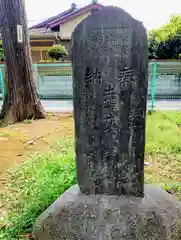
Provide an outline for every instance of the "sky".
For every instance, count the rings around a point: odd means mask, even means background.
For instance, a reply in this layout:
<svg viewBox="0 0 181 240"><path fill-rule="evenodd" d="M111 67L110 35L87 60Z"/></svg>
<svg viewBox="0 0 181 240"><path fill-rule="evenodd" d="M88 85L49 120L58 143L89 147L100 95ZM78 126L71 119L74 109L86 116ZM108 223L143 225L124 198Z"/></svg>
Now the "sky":
<svg viewBox="0 0 181 240"><path fill-rule="evenodd" d="M154 28L158 28L167 22L169 18L172 14L181 14L181 0L168 0L168 2L165 0L99 0L98 2L105 5L112 5L117 6L122 8L128 12L134 17L139 20L142 21L145 26L148 30ZM69 9L72 3L76 3L78 7L81 7L91 3L91 0L46 0L48 1L42 0L25 0L27 13L28 16L29 26L62 12L63 11Z"/></svg>

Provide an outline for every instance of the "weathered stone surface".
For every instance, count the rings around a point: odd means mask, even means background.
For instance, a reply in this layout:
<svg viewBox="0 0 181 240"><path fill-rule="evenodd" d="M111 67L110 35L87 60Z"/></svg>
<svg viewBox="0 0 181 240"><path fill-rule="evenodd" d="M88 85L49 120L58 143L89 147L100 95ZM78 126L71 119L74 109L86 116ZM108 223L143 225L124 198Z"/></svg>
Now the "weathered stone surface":
<svg viewBox="0 0 181 240"><path fill-rule="evenodd" d="M141 22L134 19L127 13L123 10L115 7L107 7L90 16L77 26L72 36L71 46L72 50L73 78L74 100L74 109L76 144L77 178L81 191L86 194L95 194L126 195L143 196L144 176L143 177L144 159L145 131L145 118L147 94L147 78L148 56L146 31Z"/></svg>
<svg viewBox="0 0 181 240"><path fill-rule="evenodd" d="M34 232L39 240L120 240L176 240L180 239L178 233L181 217L181 204L171 195L159 188L148 185L145 186L145 197L141 198L121 196L96 195L82 195L77 184L71 188L67 191L44 213L39 218Z"/></svg>

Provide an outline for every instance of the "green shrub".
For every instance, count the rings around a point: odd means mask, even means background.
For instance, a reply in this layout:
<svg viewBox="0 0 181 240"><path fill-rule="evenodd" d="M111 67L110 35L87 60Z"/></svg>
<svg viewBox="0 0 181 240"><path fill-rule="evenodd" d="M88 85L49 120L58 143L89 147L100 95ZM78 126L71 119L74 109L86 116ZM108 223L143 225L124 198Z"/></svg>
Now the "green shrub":
<svg viewBox="0 0 181 240"><path fill-rule="evenodd" d="M48 53L50 58L54 59L52 60L56 60L59 61L57 60L62 59L62 61L64 61L64 57L68 55L68 51L66 50L65 46L64 46L60 44L56 44L54 45L49 49Z"/></svg>

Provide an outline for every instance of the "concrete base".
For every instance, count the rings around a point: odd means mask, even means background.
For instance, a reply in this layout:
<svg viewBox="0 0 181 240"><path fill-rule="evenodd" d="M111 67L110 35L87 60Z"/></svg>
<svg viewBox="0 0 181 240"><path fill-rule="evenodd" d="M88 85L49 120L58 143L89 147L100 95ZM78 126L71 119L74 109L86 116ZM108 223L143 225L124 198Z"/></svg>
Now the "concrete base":
<svg viewBox="0 0 181 240"><path fill-rule="evenodd" d="M68 190L42 214L38 219L35 228L34 233L39 240L177 240L181 239L181 226L180 222L181 218L181 204L176 198L160 188L149 185L145 185L145 198L139 198L120 196L109 196L103 195L89 196L81 194L78 186L76 185Z"/></svg>

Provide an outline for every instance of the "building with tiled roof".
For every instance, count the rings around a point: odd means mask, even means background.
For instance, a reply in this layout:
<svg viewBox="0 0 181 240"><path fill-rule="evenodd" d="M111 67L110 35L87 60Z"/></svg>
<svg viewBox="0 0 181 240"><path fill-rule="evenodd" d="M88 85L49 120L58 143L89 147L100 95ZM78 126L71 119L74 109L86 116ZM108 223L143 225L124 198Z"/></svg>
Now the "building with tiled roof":
<svg viewBox="0 0 181 240"><path fill-rule="evenodd" d="M81 8L77 8L76 4L74 2L69 9L55 16L51 17L46 20L39 23L29 28L30 40L32 56L34 62L48 60L48 50L55 42L59 42L59 43L64 45L67 49L69 52L70 46L69 48L70 43L71 35L77 25L84 19L90 15L92 11L97 11L103 8L104 6L100 4L95 0L93 0L91 4L88 5Z"/></svg>

